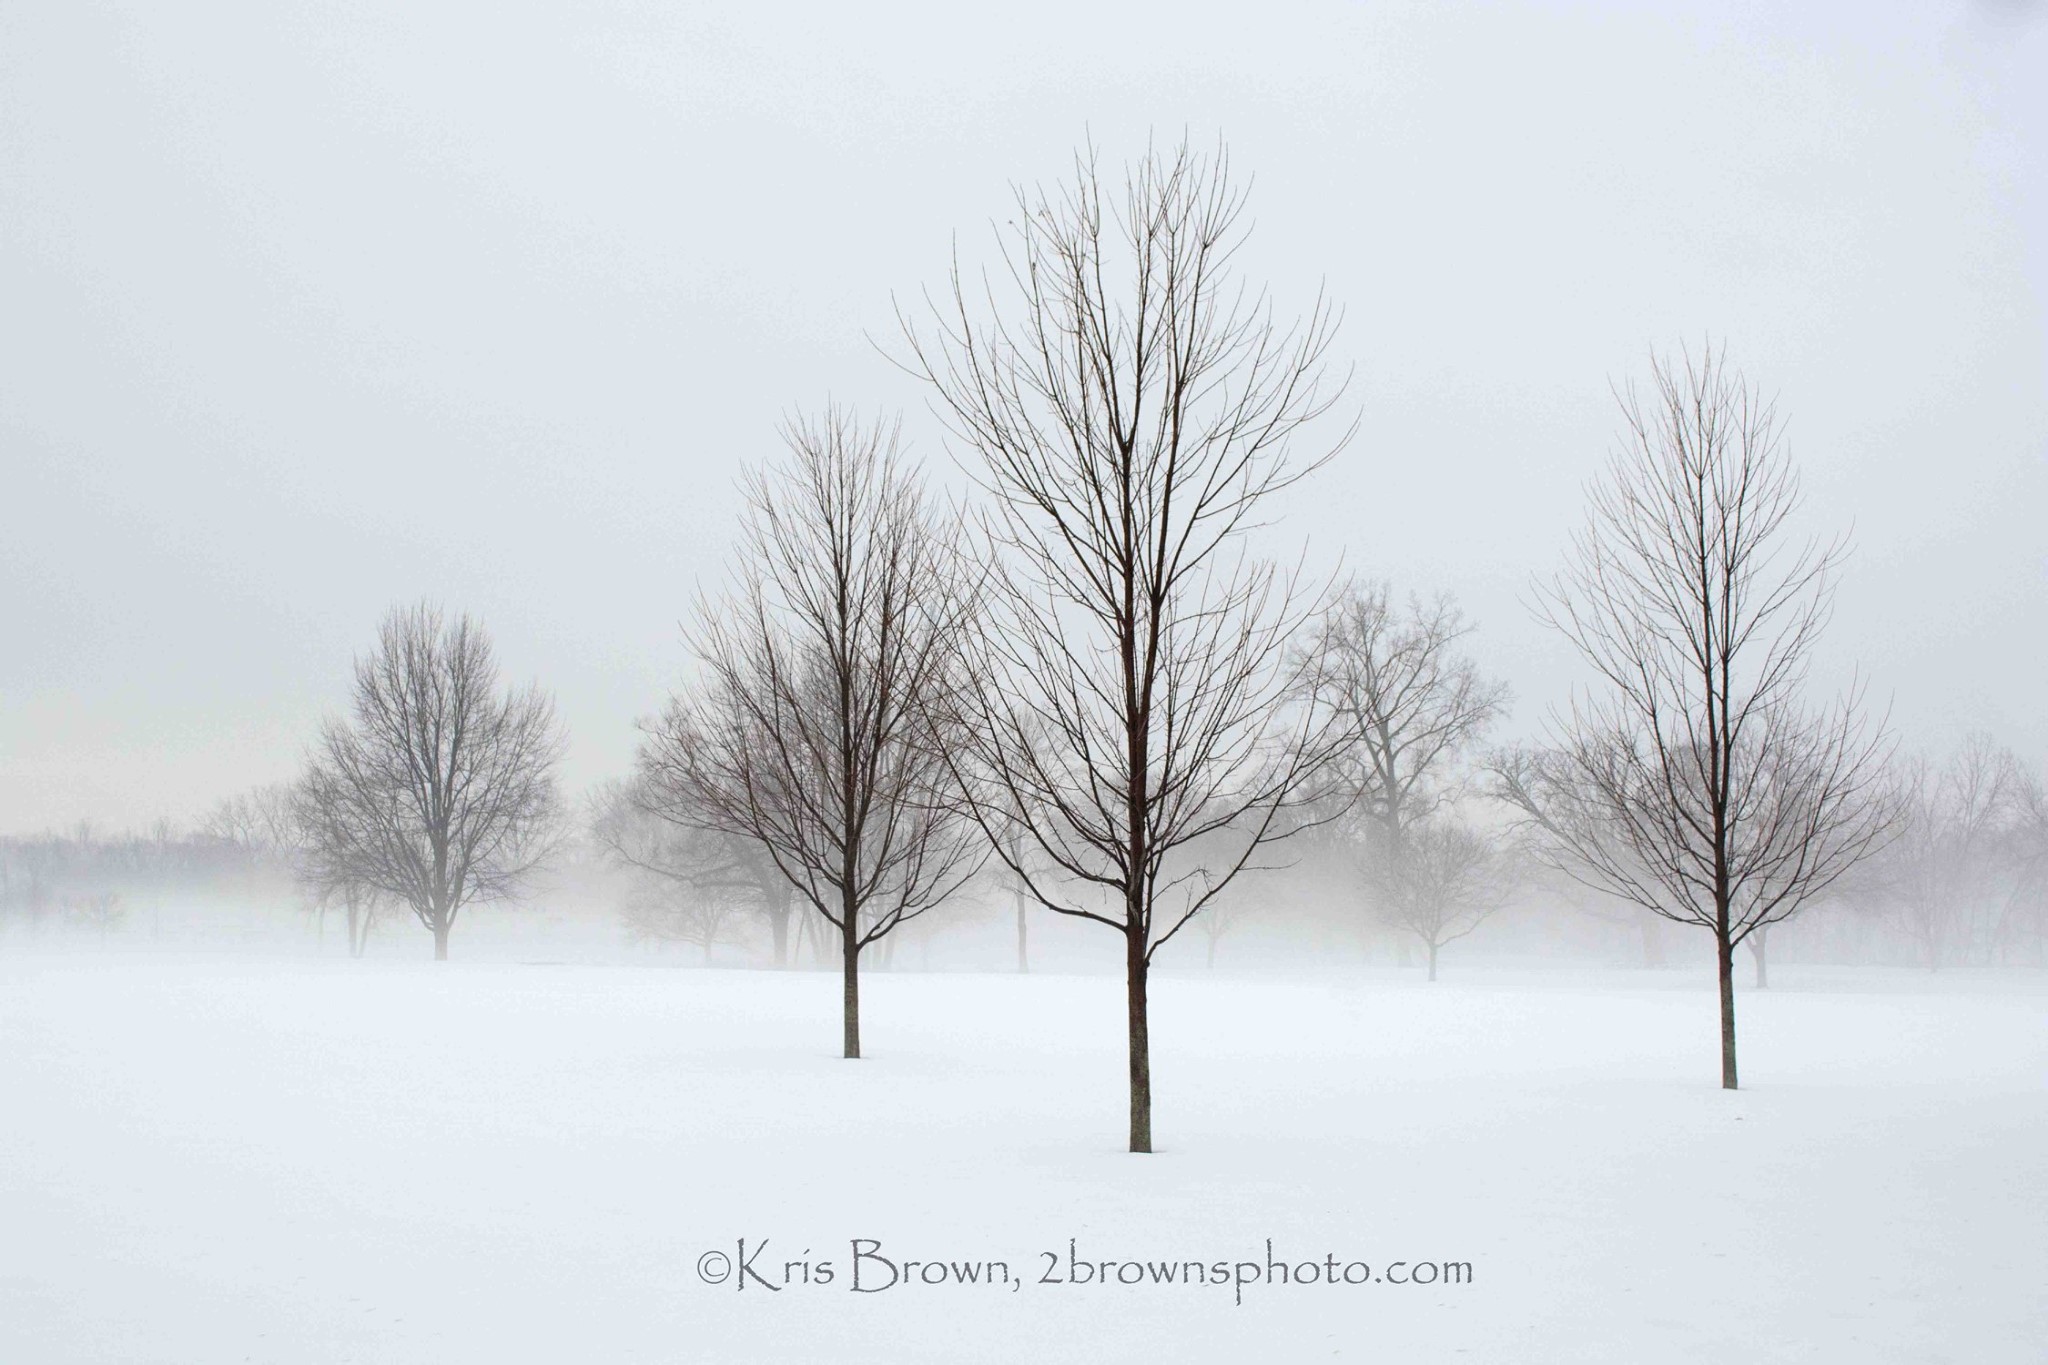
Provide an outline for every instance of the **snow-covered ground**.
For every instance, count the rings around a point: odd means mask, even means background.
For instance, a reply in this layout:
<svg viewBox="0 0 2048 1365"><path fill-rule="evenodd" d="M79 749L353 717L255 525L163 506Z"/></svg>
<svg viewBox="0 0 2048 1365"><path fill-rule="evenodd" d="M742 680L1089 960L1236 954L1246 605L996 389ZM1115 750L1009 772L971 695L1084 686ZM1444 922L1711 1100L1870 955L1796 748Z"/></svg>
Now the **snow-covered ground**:
<svg viewBox="0 0 2048 1365"><path fill-rule="evenodd" d="M1741 996L1745 1092L1718 1091L1708 982L1680 973L1465 972L1432 987L1394 973L1289 980L1169 973L1154 986L1158 1155L1124 1154L1120 982L1106 977L872 974L865 983L867 1060L837 1060L836 981L821 973L421 962L256 962L20 956L0 961L0 1362L44 1362L1290 1360L1534 1362L2041 1361L2048 1350L2048 1002L2040 976L1940 979L1774 967L1773 990ZM1010 1282L851 1289L854 1238L894 1263L1006 1261ZM1049 1262L1070 1282L1079 1260L1252 1265L1251 1284L1041 1283ZM1370 1265L1368 1284L1269 1283L1266 1244L1291 1268ZM1393 1263L1462 1263L1470 1284L1390 1284ZM719 1272L743 1239L779 1292ZM865 1288L890 1275L872 1256L861 1263Z"/></svg>

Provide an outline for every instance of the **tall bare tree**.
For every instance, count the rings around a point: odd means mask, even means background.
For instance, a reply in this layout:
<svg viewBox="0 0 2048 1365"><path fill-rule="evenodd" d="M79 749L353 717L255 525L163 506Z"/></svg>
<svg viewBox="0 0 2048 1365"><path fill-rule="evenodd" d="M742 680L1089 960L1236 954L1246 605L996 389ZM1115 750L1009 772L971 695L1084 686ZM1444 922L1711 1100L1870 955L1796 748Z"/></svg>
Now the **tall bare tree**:
<svg viewBox="0 0 2048 1365"><path fill-rule="evenodd" d="M1561 871L1625 900L1713 933L1717 951L1723 1086L1738 1087L1732 953L1748 936L1791 916L1887 838L1892 811L1882 789L1889 744L1882 724L1866 717L1859 688L1827 705L1809 706L1804 695L1812 652L1828 619L1843 543L1793 539L1800 489L1774 406L1712 350L1675 363L1653 356L1650 392L1620 391L1625 438L1606 474L1589 489L1590 511L1561 573L1538 588L1541 617L1571 641L1597 678L1554 723L1552 747L1502 762L1500 793L1532 816L1535 846Z"/></svg>
<svg viewBox="0 0 2048 1365"><path fill-rule="evenodd" d="M1148 975L1152 956L1276 839L1290 833L1330 750L1309 706L1284 707L1293 679L1286 642L1311 607L1295 577L1249 555L1243 538L1264 503L1331 456L1342 440L1303 460L1292 438L1329 409L1337 393L1322 381L1333 318L1321 303L1297 326L1277 327L1268 304L1232 279L1246 203L1224 160L1182 148L1146 154L1117 186L1104 186L1091 153L1077 158L1073 182L1051 192L1017 191L1016 214L1001 237L1002 268L971 283L955 263L949 296L923 320L901 319L915 370L934 386L940 411L988 497L981 525L991 550L988 582L964 689L960 743L947 750L972 813L1011 872L1048 910L1100 923L1124 936L1131 1151L1152 1150Z"/></svg>
<svg viewBox="0 0 2048 1365"><path fill-rule="evenodd" d="M317 885L382 893L409 908L433 936L436 960L446 960L449 936L460 912L471 903L511 898L525 887L557 836L559 807L554 769L565 743L550 698L535 686L504 690L491 641L476 620L425 603L392 610L381 623L376 650L356 662L351 713L325 722L300 788L299 810L307 831L309 878Z"/></svg>
<svg viewBox="0 0 2048 1365"><path fill-rule="evenodd" d="M955 892L986 858L979 835L960 816L941 754L951 737L937 731L954 712L962 624L972 605L949 536L920 480L899 456L895 431L833 408L818 420L793 419L783 428L790 459L747 476L741 558L727 599L700 602L691 642L704 667L699 684L674 696L643 742L639 770L648 790L669 817L751 840L764 849L799 897L838 930L842 963L844 1056L860 1057L858 958L862 950Z"/></svg>

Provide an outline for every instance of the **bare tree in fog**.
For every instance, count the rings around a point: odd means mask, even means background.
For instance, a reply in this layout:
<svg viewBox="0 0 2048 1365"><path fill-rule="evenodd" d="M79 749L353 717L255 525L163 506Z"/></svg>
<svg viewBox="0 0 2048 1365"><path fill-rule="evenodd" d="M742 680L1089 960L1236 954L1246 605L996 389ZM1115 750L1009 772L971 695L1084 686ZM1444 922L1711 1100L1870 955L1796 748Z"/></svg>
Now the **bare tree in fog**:
<svg viewBox="0 0 2048 1365"><path fill-rule="evenodd" d="M2016 818L2011 836L2015 875L2005 917L2005 937L2013 947L2024 941L2031 947L2034 965L2048 967L2048 788L2030 774L2022 771L2015 787Z"/></svg>
<svg viewBox="0 0 2048 1365"><path fill-rule="evenodd" d="M1020 974L1029 972L1028 934L1028 911L1033 902L1030 878L1010 869L1022 867L1028 855L1021 831L1013 828L1005 832L1008 844L999 862L1003 871L1003 881L1013 900L1017 950L1017 969Z"/></svg>
<svg viewBox="0 0 2048 1365"><path fill-rule="evenodd" d="M819 421L793 420L783 429L791 458L748 477L740 562L729 598L700 604L690 642L705 666L702 681L673 698L642 744L640 774L671 816L758 843L803 901L838 930L842 965L844 1056L859 1058L859 952L955 892L984 861L980 838L959 816L940 750L952 739L936 730L952 712L963 617L971 607L948 536L919 479L898 455L895 433L833 408Z"/></svg>
<svg viewBox="0 0 2048 1365"><path fill-rule="evenodd" d="M1800 491L1774 408L1712 349L1678 366L1654 357L1652 393L1621 392L1626 439L1607 472L1590 490L1590 512L1562 572L1538 589L1543 618L1571 641L1599 678L1556 723L1554 746L1502 762L1500 793L1531 816L1536 848L1558 869L1594 887L1713 934L1717 950L1723 1086L1738 1086L1732 952L1752 935L1793 915L1886 839L1892 817L1882 788L1889 740L1864 714L1859 691L1817 708L1804 700L1809 660L1829 616L1842 543L1788 542Z"/></svg>
<svg viewBox="0 0 2048 1365"><path fill-rule="evenodd" d="M621 913L635 938L691 943L701 948L708 964L715 944L736 940L738 919L750 913L759 914L772 929L776 965L783 965L792 889L760 848L749 840L667 817L644 779L604 784L591 799L590 834L612 864L628 873L632 883Z"/></svg>
<svg viewBox="0 0 2048 1365"><path fill-rule="evenodd" d="M1350 585L1308 644L1314 666L1308 673L1320 702L1340 720L1347 738L1336 770L1350 807L1335 827L1354 847L1369 887L1384 891L1413 885L1401 865L1410 827L1437 816L1464 788L1463 760L1507 707L1507 685L1485 677L1461 647L1473 628L1449 594L1398 602L1385 582L1361 582ZM1380 920L1398 927L1409 911L1375 905Z"/></svg>
<svg viewBox="0 0 2048 1365"><path fill-rule="evenodd" d="M595 801L593 835L615 863L638 867L648 874L687 885L700 894L735 902L760 919L769 932L773 965L779 968L793 963L792 929L802 935L794 888L765 845L751 837L710 828L694 794L662 779L643 762L641 771L628 781L603 788ZM666 826L666 835L649 825Z"/></svg>
<svg viewBox="0 0 2048 1365"><path fill-rule="evenodd" d="M1480 830L1448 814L1439 813L1413 822L1404 832L1400 853L1377 864L1374 875L1378 913L1388 926L1417 938L1426 953L1428 981L1436 982L1441 949L1475 931L1507 902L1510 882L1503 852Z"/></svg>
<svg viewBox="0 0 2048 1365"><path fill-rule="evenodd" d="M104 937L123 922L126 916L126 906L119 892L108 890L68 898L65 907L67 916L75 925L90 929Z"/></svg>
<svg viewBox="0 0 2048 1365"><path fill-rule="evenodd" d="M302 849L304 839L296 788L290 783L273 783L219 800L199 822L199 834L226 842L244 853L253 866L273 861L289 868Z"/></svg>
<svg viewBox="0 0 2048 1365"><path fill-rule="evenodd" d="M1332 748L1306 706L1284 707L1293 680L1285 642L1310 609L1295 577L1247 556L1243 537L1266 500L1330 457L1295 458L1291 438L1335 401L1321 377L1333 319L1320 303L1303 323L1284 328L1231 277L1245 202L1223 159L1181 149L1147 154L1116 187L1103 185L1091 155L1077 158L1075 181L1053 193L1019 191L996 279L968 280L955 265L950 296L924 325L901 318L916 370L932 383L953 436L975 455L990 504L982 525L993 551L985 609L975 617L975 665L966 671L960 743L949 751L973 814L1010 870L1048 910L1104 924L1125 938L1131 1151L1152 1150L1147 990L1151 958L1274 840L1293 832Z"/></svg>
<svg viewBox="0 0 2048 1365"><path fill-rule="evenodd" d="M436 960L446 960L449 935L462 908L476 901L510 898L522 890L553 843L559 810L554 770L564 744L551 699L535 686L501 690L494 649L480 625L466 615L448 619L433 605L393 609L381 624L376 651L356 663L351 713L326 721L300 788L300 809L308 832L310 877L321 886L381 893L410 908L433 935Z"/></svg>
<svg viewBox="0 0 2048 1365"><path fill-rule="evenodd" d="M1449 594L1398 603L1384 581L1352 583L1318 629L1309 647L1317 662L1309 675L1322 701L1343 721L1348 737L1338 768L1356 802L1356 813L1377 832L1376 843L1397 854L1408 827L1435 814L1461 790L1456 767L1507 707L1508 686L1484 676L1459 646L1474 628Z"/></svg>
<svg viewBox="0 0 2048 1365"><path fill-rule="evenodd" d="M1920 756L1899 762L1895 781L1900 818L1897 837L1874 861L1867 881L1894 924L1914 944L1925 966L1934 971L1977 945L1988 958L1998 931L1992 917L2009 898L1998 885L2011 853L2009 836L2023 809L2023 778L2014 756L1982 735L1971 735L1947 763L1937 767Z"/></svg>

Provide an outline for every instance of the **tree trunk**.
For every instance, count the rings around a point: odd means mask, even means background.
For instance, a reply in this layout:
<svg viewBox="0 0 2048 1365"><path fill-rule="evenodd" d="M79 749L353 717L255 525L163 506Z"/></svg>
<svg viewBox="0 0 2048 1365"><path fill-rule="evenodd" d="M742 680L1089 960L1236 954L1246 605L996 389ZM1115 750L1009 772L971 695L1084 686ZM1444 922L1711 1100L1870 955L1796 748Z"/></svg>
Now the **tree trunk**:
<svg viewBox="0 0 2048 1365"><path fill-rule="evenodd" d="M433 932L434 936L435 961L446 961L448 956L448 943L449 931L447 925L435 925Z"/></svg>
<svg viewBox="0 0 2048 1365"><path fill-rule="evenodd" d="M1428 945L1427 970L1428 974L1427 978L1430 983L1436 982L1437 976L1439 945L1431 941Z"/></svg>
<svg viewBox="0 0 2048 1365"><path fill-rule="evenodd" d="M1645 969L1661 969L1665 964L1660 917L1650 911L1638 910L1638 915L1644 958Z"/></svg>
<svg viewBox="0 0 2048 1365"><path fill-rule="evenodd" d="M1149 1060L1149 1031L1147 1005L1148 971L1143 932L1134 926L1127 930L1127 1013L1130 1095L1130 1119L1129 1150L1133 1153L1152 1152L1151 1129L1151 1090Z"/></svg>
<svg viewBox="0 0 2048 1365"><path fill-rule="evenodd" d="M1768 989L1767 953L1767 927L1759 929L1751 935L1748 944L1753 957L1755 969L1755 984L1757 989Z"/></svg>
<svg viewBox="0 0 2048 1365"><path fill-rule="evenodd" d="M858 963L859 945L856 917L849 911L846 916L842 933L843 975L843 1055L847 1060L860 1058Z"/></svg>
<svg viewBox="0 0 2048 1365"><path fill-rule="evenodd" d="M785 904L779 912L771 912L769 916L773 942L774 964L777 968L786 967L788 960L789 907Z"/></svg>
<svg viewBox="0 0 2048 1365"><path fill-rule="evenodd" d="M1019 889L1016 893L1018 972L1028 974L1027 931L1026 910L1027 898L1023 891Z"/></svg>
<svg viewBox="0 0 2048 1365"><path fill-rule="evenodd" d="M1726 927L1716 930L1718 975L1719 981L1722 1087L1729 1090L1738 1089L1735 1010L1733 986L1733 950Z"/></svg>

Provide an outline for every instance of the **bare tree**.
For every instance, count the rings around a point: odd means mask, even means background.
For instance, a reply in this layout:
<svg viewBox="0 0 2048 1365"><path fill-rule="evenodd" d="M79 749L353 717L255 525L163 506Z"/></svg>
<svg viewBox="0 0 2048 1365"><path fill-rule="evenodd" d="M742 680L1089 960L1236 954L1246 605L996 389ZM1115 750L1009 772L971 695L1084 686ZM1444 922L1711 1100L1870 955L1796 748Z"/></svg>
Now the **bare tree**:
<svg viewBox="0 0 2048 1365"><path fill-rule="evenodd" d="M1590 513L1562 573L1538 589L1542 617L1573 643L1599 679L1553 725L1555 744L1544 753L1512 755L1498 767L1501 794L1531 815L1535 846L1559 869L1600 890L1713 934L1717 950L1723 1086L1738 1086L1731 954L1747 937L1795 913L1886 839L1892 815L1882 790L1889 740L1864 714L1859 688L1821 708L1804 704L1808 664L1829 613L1842 542L1787 543L1800 491L1774 408L1711 350L1678 366L1654 357L1652 393L1620 392L1626 437L1607 474L1590 489Z"/></svg>
<svg viewBox="0 0 2048 1365"><path fill-rule="evenodd" d="M1314 666L1307 673L1322 703L1342 725L1346 739L1336 770L1348 809L1332 829L1359 864L1379 922L1400 929L1420 912L1410 895L1428 875L1444 869L1403 869L1409 828L1433 819L1466 788L1468 754L1508 705L1507 685L1485 677L1460 646L1473 628L1449 594L1397 602L1388 583L1367 581L1350 584L1307 646Z"/></svg>
<svg viewBox="0 0 2048 1365"><path fill-rule="evenodd" d="M1896 779L1900 822L1897 837L1875 861L1871 881L1893 924L1914 943L1925 965L1933 971L1979 946L1989 958L1996 929L1991 913L2005 900L1996 884L2010 848L2007 836L2023 806L2023 780L2015 758L1982 734L1972 734L1946 764L1937 767L1919 756L1899 763Z"/></svg>
<svg viewBox="0 0 2048 1365"><path fill-rule="evenodd" d="M755 839L709 828L686 794L666 789L642 773L615 790L629 809L616 812L617 826L600 823L595 832L614 859L628 864L639 862L651 873L685 883L701 894L714 896L758 917L768 930L773 964L779 968L793 964L791 929L801 932L793 886L783 874L769 850ZM664 822L671 833L666 838L647 830L644 821ZM643 842L636 848L632 838L619 836L636 832Z"/></svg>
<svg viewBox="0 0 2048 1365"><path fill-rule="evenodd" d="M1429 818L1463 791L1459 763L1508 706L1508 686L1484 676L1459 646L1474 628L1449 594L1397 603L1388 583L1368 581L1349 585L1308 646L1317 657L1310 675L1325 704L1343 721L1348 739L1338 769L1356 803L1355 813L1377 831L1377 843L1397 853L1409 825Z"/></svg>
<svg viewBox="0 0 2048 1365"><path fill-rule="evenodd" d="M1506 902L1510 885L1502 854L1480 830L1442 811L1411 823L1403 832L1400 853L1375 865L1378 914L1388 927L1415 937L1425 949L1429 982L1436 982L1441 949L1475 931Z"/></svg>
<svg viewBox="0 0 2048 1365"><path fill-rule="evenodd" d="M717 943L738 941L738 917L760 912L774 933L777 966L782 964L790 902L790 886L748 840L665 817L641 778L603 785L591 798L590 834L613 865L627 873L630 885L620 913L635 938L691 943L700 947L708 964ZM759 872L766 862L767 885Z"/></svg>
<svg viewBox="0 0 2048 1365"><path fill-rule="evenodd" d="M952 894L978 869L985 856L977 834L959 816L940 751L951 740L933 729L951 712L963 618L972 605L952 560L950 537L918 479L899 457L894 429L864 425L851 413L831 408L820 421L792 420L783 428L790 459L748 476L740 562L728 600L700 603L691 642L705 669L699 686L673 697L641 747L641 777L670 818L751 840L766 851L798 896L838 930L842 967L844 1056L859 1058L859 952Z"/></svg>
<svg viewBox="0 0 2048 1365"><path fill-rule="evenodd" d="M360 958L366 953L368 937L386 900L383 892L356 879L345 875L333 880L309 880L318 910L322 911L337 905L342 909L348 948L351 957Z"/></svg>
<svg viewBox="0 0 2048 1365"><path fill-rule="evenodd" d="M1008 869L1023 865L1027 851L1020 832L1013 827L1007 833L1009 843L1000 862L1004 874L1002 880L1011 895L1014 906L1017 952L1017 969L1020 974L1029 973L1028 934L1028 911L1033 901L1030 879Z"/></svg>
<svg viewBox="0 0 2048 1365"><path fill-rule="evenodd" d="M1127 173L1121 191L1103 186L1091 153L1077 158L1074 182L1052 193L1017 190L1017 210L1001 240L1002 270L971 285L955 263L949 296L924 323L900 317L914 369L934 386L940 411L989 500L980 526L990 546L988 582L962 698L961 742L945 752L993 849L1041 906L1110 927L1125 939L1131 1151L1152 1150L1148 975L1151 957L1275 840L1290 834L1331 749L1309 706L1284 707L1294 680L1286 641L1312 609L1296 577L1249 556L1244 537L1263 503L1335 453L1295 459L1291 438L1336 400L1321 378L1333 320L1320 301L1304 323L1285 329L1231 278L1245 203L1223 159L1181 149L1148 154Z"/></svg>
<svg viewBox="0 0 2048 1365"><path fill-rule="evenodd" d="M299 806L309 837L309 876L316 885L382 893L409 907L433 935L436 960L446 960L449 935L462 908L476 901L511 898L524 888L557 835L558 797L553 773L564 743L550 699L535 686L501 691L494 650L480 625L466 615L449 619L435 606L420 604L387 613L373 654L356 662L351 715L326 721L301 784Z"/></svg>
<svg viewBox="0 0 2048 1365"><path fill-rule="evenodd" d="M2008 947L2018 947L2022 939L2030 946L2035 966L2048 965L2048 790L2029 772L2021 771L2014 787L2015 816L2009 838L2014 876L2000 931Z"/></svg>

